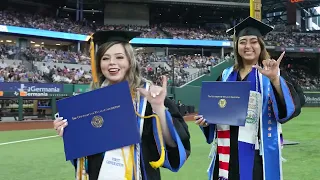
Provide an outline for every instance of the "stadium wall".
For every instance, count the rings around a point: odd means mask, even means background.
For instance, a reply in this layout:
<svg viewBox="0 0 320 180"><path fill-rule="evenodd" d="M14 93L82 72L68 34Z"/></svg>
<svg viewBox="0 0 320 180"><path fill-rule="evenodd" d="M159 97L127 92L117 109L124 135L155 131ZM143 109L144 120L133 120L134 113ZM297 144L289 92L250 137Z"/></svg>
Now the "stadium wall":
<svg viewBox="0 0 320 180"><path fill-rule="evenodd" d="M212 68L211 69L210 74L208 75L206 75L200 78L193 81L186 85L193 86L201 86L202 82L205 81L215 81L220 75L224 69L228 67L233 65L233 62L227 62L225 61Z"/></svg>
<svg viewBox="0 0 320 180"><path fill-rule="evenodd" d="M175 99L177 100L181 100L182 103L186 105L193 106L195 107L195 111L198 111L198 107L200 102L200 98L201 88L202 81L216 81L216 80L220 75L224 69L234 64L233 63L232 61L226 62L226 61L222 63L212 68L211 67L210 75L206 75L194 81L193 81L186 85L182 87L176 87L175 90ZM169 90L168 88L168 92L170 92Z"/></svg>

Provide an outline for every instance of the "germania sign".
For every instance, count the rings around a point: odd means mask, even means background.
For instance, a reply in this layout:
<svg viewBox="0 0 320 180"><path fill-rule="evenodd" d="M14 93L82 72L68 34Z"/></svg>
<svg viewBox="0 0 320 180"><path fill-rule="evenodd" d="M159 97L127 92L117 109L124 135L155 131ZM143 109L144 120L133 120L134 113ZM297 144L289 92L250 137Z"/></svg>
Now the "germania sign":
<svg viewBox="0 0 320 180"><path fill-rule="evenodd" d="M0 91L14 92L16 91L20 92L37 93L48 93L48 92L52 93L56 93L63 92L63 84L56 84L38 83L29 83L11 82L1 82L0 85Z"/></svg>

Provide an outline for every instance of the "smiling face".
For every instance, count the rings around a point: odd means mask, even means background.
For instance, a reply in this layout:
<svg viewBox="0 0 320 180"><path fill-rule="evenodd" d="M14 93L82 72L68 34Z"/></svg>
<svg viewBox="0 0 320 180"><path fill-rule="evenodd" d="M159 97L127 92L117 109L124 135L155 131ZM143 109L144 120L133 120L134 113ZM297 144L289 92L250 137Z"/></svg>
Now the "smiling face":
<svg viewBox="0 0 320 180"><path fill-rule="evenodd" d="M101 71L105 78L112 84L120 82L124 80L130 66L128 57L127 56L124 48L122 44L115 44L108 48L103 55L100 60L100 63Z"/></svg>
<svg viewBox="0 0 320 180"><path fill-rule="evenodd" d="M238 52L244 62L246 61L246 62L250 64L254 64L258 62L259 57L261 53L261 47L257 36L243 36L239 38L238 43Z"/></svg>

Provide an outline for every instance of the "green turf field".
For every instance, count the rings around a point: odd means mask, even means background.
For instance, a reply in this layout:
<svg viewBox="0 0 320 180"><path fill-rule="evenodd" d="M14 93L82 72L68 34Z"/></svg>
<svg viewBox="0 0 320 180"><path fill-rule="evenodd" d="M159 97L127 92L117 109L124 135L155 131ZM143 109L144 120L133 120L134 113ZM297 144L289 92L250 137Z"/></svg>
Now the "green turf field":
<svg viewBox="0 0 320 180"><path fill-rule="evenodd" d="M54 138L4 145L0 145L0 180L72 180L74 173L71 163L64 160L63 145L61 138L58 137ZM320 113L320 108L304 108L300 117L295 119L283 126L284 139L301 142L297 145L284 147L283 156L288 161L283 164L284 172L284 180L319 180L319 169L318 165L320 161L319 151L320 147L319 127L320 123L319 119ZM204 142L204 138L199 128L192 123L189 123L189 127L192 138L192 152L190 157L179 173L172 173L162 169L162 179L167 180L176 180L180 179L187 180L207 180L206 171L209 163L208 154L211 147ZM22 131L0 132L0 144L6 142L55 135L54 130L33 130L31 131Z"/></svg>

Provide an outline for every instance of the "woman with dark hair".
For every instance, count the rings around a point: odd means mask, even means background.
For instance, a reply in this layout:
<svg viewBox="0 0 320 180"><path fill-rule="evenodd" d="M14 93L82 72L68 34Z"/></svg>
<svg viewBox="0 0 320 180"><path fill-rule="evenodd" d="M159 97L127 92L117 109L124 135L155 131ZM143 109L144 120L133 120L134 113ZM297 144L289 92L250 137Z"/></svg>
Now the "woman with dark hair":
<svg viewBox="0 0 320 180"><path fill-rule="evenodd" d="M262 37L274 29L266 24L249 17L227 32L234 34L234 43L235 65L224 70L217 81L250 81L251 83L248 111L251 117L247 116L245 126L233 126L214 124L208 124L203 116L199 115L194 117L197 123L201 128L209 145L213 142L211 155L212 159L208 172L209 180L282 180L282 174L280 126L300 114L301 110L301 105L299 95L292 84L289 78L283 78L279 65L284 55L284 51L277 60L271 59L267 51L264 43Z"/></svg>
<svg viewBox="0 0 320 180"><path fill-rule="evenodd" d="M141 137L141 143L114 150L77 159L72 162L76 170L76 180L161 180L159 167L163 167L175 172L181 168L190 154L190 136L187 125L174 102L167 98L167 77L162 77L162 86L157 86L142 77L140 71L139 62L136 60L133 48L129 43L130 40L140 34L136 32L114 31L102 31L94 34L91 44L91 50L92 66L92 74L94 82L90 85L92 90L118 83L124 81L128 81L134 106L137 112L137 127L139 128ZM54 127L59 135L63 135L63 129L67 127L68 121L58 117L54 122ZM95 54L94 52L94 41L101 45ZM108 100L97 99L97 102ZM121 96L121 94L113 94L116 96ZM116 158L116 165L113 163Z"/></svg>

